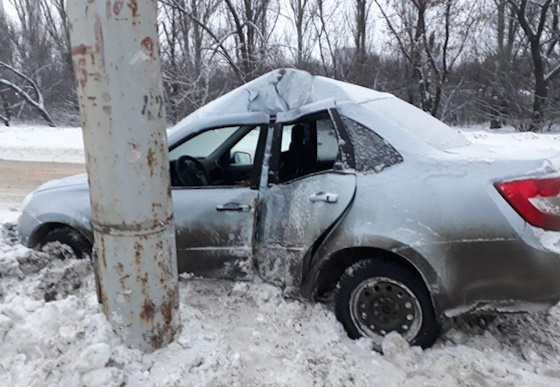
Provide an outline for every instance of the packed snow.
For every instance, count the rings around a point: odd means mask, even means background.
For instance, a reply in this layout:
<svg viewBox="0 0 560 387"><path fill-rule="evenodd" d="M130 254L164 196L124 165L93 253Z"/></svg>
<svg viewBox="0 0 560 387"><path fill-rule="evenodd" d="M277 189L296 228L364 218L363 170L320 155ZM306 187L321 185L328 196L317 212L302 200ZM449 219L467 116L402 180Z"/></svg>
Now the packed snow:
<svg viewBox="0 0 560 387"><path fill-rule="evenodd" d="M29 250L18 243L12 218L7 218L5 204L0 202L0 274L0 386L171 386L180 385L209 386L225 385L232 386L388 386L511 385L560 386L560 305L548 311L532 314L463 317L448 321L440 338L431 349L410 348L398 334L390 334L383 343L383 355L373 351L369 340L350 341L328 306L285 299L280 290L259 280L251 282L213 281L182 277L179 284L180 290L182 328L174 343L149 355L123 346L112 330L97 302L91 266L87 260L75 260L64 246L51 246L45 253ZM64 161L61 156L76 157L73 161L84 161L79 128L15 127L0 129L0 159L47 161ZM498 134L478 130L463 132L470 140L507 146L522 143L525 147L560 148L560 134L539 135L510 133ZM555 246L554 233L545 238Z"/></svg>

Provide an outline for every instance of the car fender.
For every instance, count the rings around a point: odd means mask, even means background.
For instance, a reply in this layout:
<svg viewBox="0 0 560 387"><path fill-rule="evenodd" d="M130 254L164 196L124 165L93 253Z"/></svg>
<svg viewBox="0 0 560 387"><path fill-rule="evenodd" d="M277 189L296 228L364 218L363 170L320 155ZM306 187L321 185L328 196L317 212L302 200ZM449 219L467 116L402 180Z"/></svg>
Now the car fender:
<svg viewBox="0 0 560 387"><path fill-rule="evenodd" d="M401 264L409 267L418 273L430 293L437 316L445 303L445 295L441 280L433 265L427 258L414 248L394 239L384 236L372 234L355 236L354 238L348 238L348 233L345 233L345 226L341 225L319 248L313 258L310 268L304 275L299 291L301 298L315 300L320 296L320 292L326 290L325 285L332 287L336 285L339 277L345 270L357 261L376 258L381 258L387 260L394 260ZM331 277L327 272L334 271L337 275Z"/></svg>
<svg viewBox="0 0 560 387"><path fill-rule="evenodd" d="M38 244L42 236L46 235L47 232L55 228L63 226L67 226L77 230L93 245L94 237L90 218L81 216L77 217L64 213L45 213L35 217L29 213L23 212L19 221L20 227L20 235L24 244L30 247L33 247ZM32 230L25 233L25 228Z"/></svg>

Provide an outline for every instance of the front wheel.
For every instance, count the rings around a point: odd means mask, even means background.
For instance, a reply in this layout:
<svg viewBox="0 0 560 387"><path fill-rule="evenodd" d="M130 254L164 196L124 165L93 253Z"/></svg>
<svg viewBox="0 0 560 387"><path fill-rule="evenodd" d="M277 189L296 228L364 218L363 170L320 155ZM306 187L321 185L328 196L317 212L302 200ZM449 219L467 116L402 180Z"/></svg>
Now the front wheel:
<svg viewBox="0 0 560 387"><path fill-rule="evenodd" d="M381 260L368 260L359 262L348 268L340 280L335 295L335 311L338 319L342 323L350 337L356 339L363 336L372 338L376 349L380 350L383 339L390 332L398 332L409 344L430 347L439 335L439 325L436 320L430 296L422 280L414 273L404 267Z"/></svg>
<svg viewBox="0 0 560 387"><path fill-rule="evenodd" d="M91 257L92 253L92 244L79 232L71 227L63 226L65 227L60 227L50 230L40 244L41 248L50 243L57 242L70 247L77 258L81 259L87 256Z"/></svg>

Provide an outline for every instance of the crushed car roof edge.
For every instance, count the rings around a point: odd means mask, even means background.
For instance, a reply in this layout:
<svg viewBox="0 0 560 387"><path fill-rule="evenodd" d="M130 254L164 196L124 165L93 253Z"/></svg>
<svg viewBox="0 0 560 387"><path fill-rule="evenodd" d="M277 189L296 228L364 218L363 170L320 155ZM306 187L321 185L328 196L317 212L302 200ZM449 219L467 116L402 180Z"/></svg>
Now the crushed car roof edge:
<svg viewBox="0 0 560 387"><path fill-rule="evenodd" d="M395 98L393 95L376 91L356 85L319 76L314 76L305 71L293 69L277 69L261 76L250 82L235 89L200 108L177 124L176 129L181 128L196 121L203 121L217 114L224 115L251 112L260 112L272 115L300 108L324 99L334 99L334 103L347 102L354 102L359 103L379 99Z"/></svg>

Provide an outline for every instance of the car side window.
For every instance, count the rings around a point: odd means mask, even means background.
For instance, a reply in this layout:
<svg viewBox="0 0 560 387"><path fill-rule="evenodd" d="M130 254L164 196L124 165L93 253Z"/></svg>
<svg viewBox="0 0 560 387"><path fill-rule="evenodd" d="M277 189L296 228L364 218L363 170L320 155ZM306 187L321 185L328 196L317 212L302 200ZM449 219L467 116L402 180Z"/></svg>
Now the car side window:
<svg viewBox="0 0 560 387"><path fill-rule="evenodd" d="M261 126L229 126L231 127L213 128L200 133L170 150L171 175L172 185L176 187L232 186L246 186L251 185L254 173L254 163L261 130Z"/></svg>
<svg viewBox="0 0 560 387"><path fill-rule="evenodd" d="M368 128L346 117L340 117L347 131L354 149L355 163L356 170L360 172L374 172L378 173L391 166L401 163L404 160L400 153L396 150L384 139Z"/></svg>
<svg viewBox="0 0 560 387"><path fill-rule="evenodd" d="M339 142L333 122L329 117L303 120L293 123L284 125L281 132L279 166L278 169L278 182L285 182L309 174L332 169L340 158Z"/></svg>

